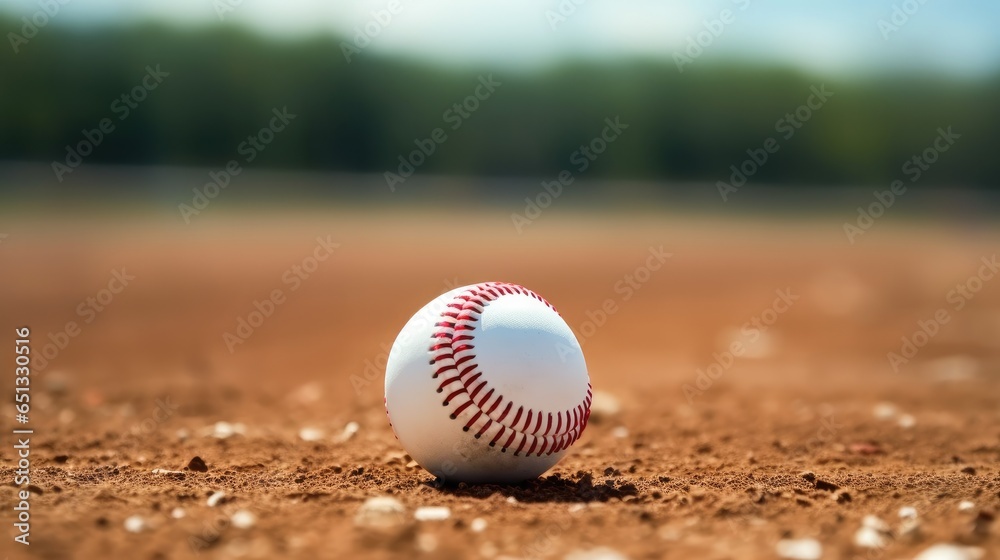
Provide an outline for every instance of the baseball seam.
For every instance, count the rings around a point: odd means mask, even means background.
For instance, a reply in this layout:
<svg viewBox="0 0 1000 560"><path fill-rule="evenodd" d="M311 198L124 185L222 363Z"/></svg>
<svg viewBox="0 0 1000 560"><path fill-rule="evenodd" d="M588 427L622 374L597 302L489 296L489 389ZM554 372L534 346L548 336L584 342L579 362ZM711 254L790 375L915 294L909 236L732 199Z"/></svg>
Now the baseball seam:
<svg viewBox="0 0 1000 560"><path fill-rule="evenodd" d="M445 395L442 405L450 410L450 419L456 420L468 410L472 415L463 427L463 431L472 432L476 439L489 438L489 447L501 446L501 452L514 447L514 455L550 455L568 448L580 437L589 420L592 391L589 383L584 401L570 409L555 412L527 409L504 397L484 379L475 352L475 331L488 304L506 295L520 294L536 299L558 314L554 307L536 293L516 284L490 282L475 285L457 295L446 306L435 326L438 330L432 334L433 343L429 349L431 356L430 365L436 366L432 379L442 379L436 391Z"/></svg>

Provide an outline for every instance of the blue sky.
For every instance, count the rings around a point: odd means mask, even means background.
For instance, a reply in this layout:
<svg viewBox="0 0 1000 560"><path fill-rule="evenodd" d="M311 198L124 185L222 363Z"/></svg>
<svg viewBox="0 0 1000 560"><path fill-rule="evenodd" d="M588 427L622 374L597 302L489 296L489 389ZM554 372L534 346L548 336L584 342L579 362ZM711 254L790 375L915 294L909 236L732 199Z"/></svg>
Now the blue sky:
<svg viewBox="0 0 1000 560"><path fill-rule="evenodd" d="M727 8L733 16L699 56L706 58L737 57L784 63L823 73L880 72L891 69L929 69L964 75L1000 70L1000 2L989 0L867 0L715 0L696 2L665 0L397 0L402 8L366 48L385 53L401 53L449 63L520 65L545 64L569 55L612 59L623 55L672 58L712 20L717 20ZM283 36L332 31L347 36L372 21L372 12L386 9L391 0L288 0L266 2L262 0L70 0L53 19L63 24L156 20L185 25L219 23L218 6L230 6L222 18L266 33ZM901 7L917 8L887 39L879 27L879 20L891 23L894 6ZM21 17L40 9L35 0L0 0L0 9ZM564 6L565 20L554 18Z"/></svg>

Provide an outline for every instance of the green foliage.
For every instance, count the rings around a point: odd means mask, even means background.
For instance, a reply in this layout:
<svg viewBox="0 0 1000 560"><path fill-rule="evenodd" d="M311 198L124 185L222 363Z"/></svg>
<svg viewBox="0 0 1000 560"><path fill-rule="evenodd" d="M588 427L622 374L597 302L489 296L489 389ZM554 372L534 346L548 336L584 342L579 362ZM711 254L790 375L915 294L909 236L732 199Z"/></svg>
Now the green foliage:
<svg viewBox="0 0 1000 560"><path fill-rule="evenodd" d="M383 173L397 168L399 156L415 149L414 140L428 138L436 127L444 128L450 138L418 169L419 173L554 177L561 169L572 169L570 154L600 134L605 118L618 116L631 128L586 171L586 177L717 181L729 178L729 165L738 165L769 137L779 138L780 148L751 180L768 182L845 185L883 183L902 177L902 163L931 145L938 127L950 126L963 137L922 181L929 184L995 186L990 150L1000 145L1000 79L951 82L934 76L896 76L830 80L782 69L699 60L679 73L670 61L571 62L537 71L441 68L408 60L379 57L369 48L346 62L338 38L312 37L294 41L267 40L231 26L182 30L149 25L136 27L70 28L53 25L44 28L15 54L7 47L0 58L0 159L64 161L67 146L77 143L105 117L113 117L116 127L86 159L87 163L172 164L217 167L236 157L238 144L267 124L273 108L285 106L299 117L253 162L253 166ZM787 141L774 130L777 121L807 101L811 87L824 84L836 95ZM503 85L456 131L444 121L443 112L475 91L479 76L490 74ZM111 103L140 83L148 65L158 65L171 75L124 120L117 121ZM17 32L20 23L0 18L0 29Z"/></svg>

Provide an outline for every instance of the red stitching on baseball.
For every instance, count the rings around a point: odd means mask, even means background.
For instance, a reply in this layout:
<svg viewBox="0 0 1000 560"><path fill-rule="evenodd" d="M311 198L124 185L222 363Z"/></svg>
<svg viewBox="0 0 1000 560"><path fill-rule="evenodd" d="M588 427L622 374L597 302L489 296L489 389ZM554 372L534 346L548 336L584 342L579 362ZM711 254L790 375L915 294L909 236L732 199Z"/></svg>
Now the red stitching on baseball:
<svg viewBox="0 0 1000 560"><path fill-rule="evenodd" d="M493 416L505 399L494 390L485 379L479 380L483 374L475 360L474 332L487 304L505 295L528 295L555 311L554 307L539 295L518 285L505 283L486 283L474 286L447 304L432 336L433 342L429 348L431 355L430 364L438 366L432 378L444 377L436 392L443 393L446 389L450 391L441 404L446 407L454 407L449 416L455 420L472 405L476 411L463 427L463 431L470 431L485 416L485 422L473 435L478 439L488 432L496 423L499 427L488 445L495 446L509 429L511 433L501 448L502 453L511 447L520 433L521 439L513 455L518 456L528 444L526 455L534 453L539 456L565 450L580 437L589 420L592 392L589 384L584 402L571 409L555 412L556 419L553 431L553 412L538 412L518 406L513 418L508 425L504 423L513 407L513 402L509 400L498 416ZM523 427L517 429L523 416ZM485 390L483 397L476 398Z"/></svg>

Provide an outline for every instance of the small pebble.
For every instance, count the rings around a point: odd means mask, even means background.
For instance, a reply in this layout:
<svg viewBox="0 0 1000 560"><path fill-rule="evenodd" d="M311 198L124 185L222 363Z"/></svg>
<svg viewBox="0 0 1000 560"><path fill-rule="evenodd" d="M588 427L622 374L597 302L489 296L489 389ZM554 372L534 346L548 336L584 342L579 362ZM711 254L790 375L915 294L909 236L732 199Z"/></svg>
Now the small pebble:
<svg viewBox="0 0 1000 560"><path fill-rule="evenodd" d="M976 560L982 558L984 553L983 549L972 547L965 547L948 544L937 544L925 550L913 559L916 560Z"/></svg>
<svg viewBox="0 0 1000 560"><path fill-rule="evenodd" d="M617 397L605 391L595 391L592 398L591 407L591 418L595 419L598 421L618 415L621 410L621 406Z"/></svg>
<svg viewBox="0 0 1000 560"><path fill-rule="evenodd" d="M914 519L918 517L917 511L914 507L910 506L904 506L899 509L898 515L900 519Z"/></svg>
<svg viewBox="0 0 1000 560"><path fill-rule="evenodd" d="M910 429L916 425L916 419L913 415L909 414L902 414L897 420L899 427L906 429Z"/></svg>
<svg viewBox="0 0 1000 560"><path fill-rule="evenodd" d="M612 436L619 439L623 439L628 437L629 433L628 429L623 426L619 426L614 428L611 432Z"/></svg>
<svg viewBox="0 0 1000 560"><path fill-rule="evenodd" d="M245 425L241 423L230 423L222 421L221 420L208 429L208 434L213 437L220 439L226 439L235 435L243 435L245 432Z"/></svg>
<svg viewBox="0 0 1000 560"><path fill-rule="evenodd" d="M864 517L862 521L862 526L865 527L870 528L882 533L887 533L891 530L888 524L877 516L869 514Z"/></svg>
<svg viewBox="0 0 1000 560"><path fill-rule="evenodd" d="M186 517L186 511L182 508L176 507L171 510L170 516L174 519L180 519Z"/></svg>
<svg viewBox="0 0 1000 560"><path fill-rule="evenodd" d="M317 428L305 427L300 430L298 434L300 439L307 442L313 442L322 440L326 434L322 430Z"/></svg>
<svg viewBox="0 0 1000 560"><path fill-rule="evenodd" d="M399 500L391 497L373 497L367 499L359 508L355 516L355 524L361 526L384 528L403 524L405 520L405 508Z"/></svg>
<svg viewBox="0 0 1000 560"><path fill-rule="evenodd" d="M258 518L250 511L242 509L233 513L231 517L231 522L233 526L239 529L248 529L254 526Z"/></svg>
<svg viewBox="0 0 1000 560"><path fill-rule="evenodd" d="M221 491L215 491L208 497L207 502L208 507L215 507L220 504L227 494Z"/></svg>
<svg viewBox="0 0 1000 560"><path fill-rule="evenodd" d="M471 521L470 528L472 531L477 533L482 532L486 529L488 524L486 520L482 518L476 518Z"/></svg>
<svg viewBox="0 0 1000 560"><path fill-rule="evenodd" d="M776 548L777 555L781 558L792 560L819 560L822 555L822 545L814 539L783 539L778 542Z"/></svg>
<svg viewBox="0 0 1000 560"><path fill-rule="evenodd" d="M204 461L200 456L194 456L189 462L186 468L189 470L197 472L206 472L209 470L207 465Z"/></svg>
<svg viewBox="0 0 1000 560"><path fill-rule="evenodd" d="M125 530L131 533L138 533L146 529L147 527L145 520L136 514L125 519L124 524Z"/></svg>
<svg viewBox="0 0 1000 560"><path fill-rule="evenodd" d="M862 548L879 549L883 548L888 545L888 540L884 533L878 531L870 527L860 527L855 533L853 540L855 546Z"/></svg>
<svg viewBox="0 0 1000 560"><path fill-rule="evenodd" d="M152 474L169 475L185 475L184 471L178 471L158 468L151 470Z"/></svg>
<svg viewBox="0 0 1000 560"><path fill-rule="evenodd" d="M962 500L958 505L958 510L962 512L969 512L974 510L976 506L973 502L966 500Z"/></svg>
<svg viewBox="0 0 1000 560"><path fill-rule="evenodd" d="M451 515L451 510L447 507L419 507L414 514L414 518L418 521L440 521L447 520Z"/></svg>
<svg viewBox="0 0 1000 560"><path fill-rule="evenodd" d="M335 438L335 442L340 443L346 442L357 434L360 428L360 426L357 422L351 421L345 427L342 433Z"/></svg>
<svg viewBox="0 0 1000 560"><path fill-rule="evenodd" d="M894 404L886 402L882 402L875 405L873 409L873 415L880 420L890 420L896 417L898 413L898 409Z"/></svg>

